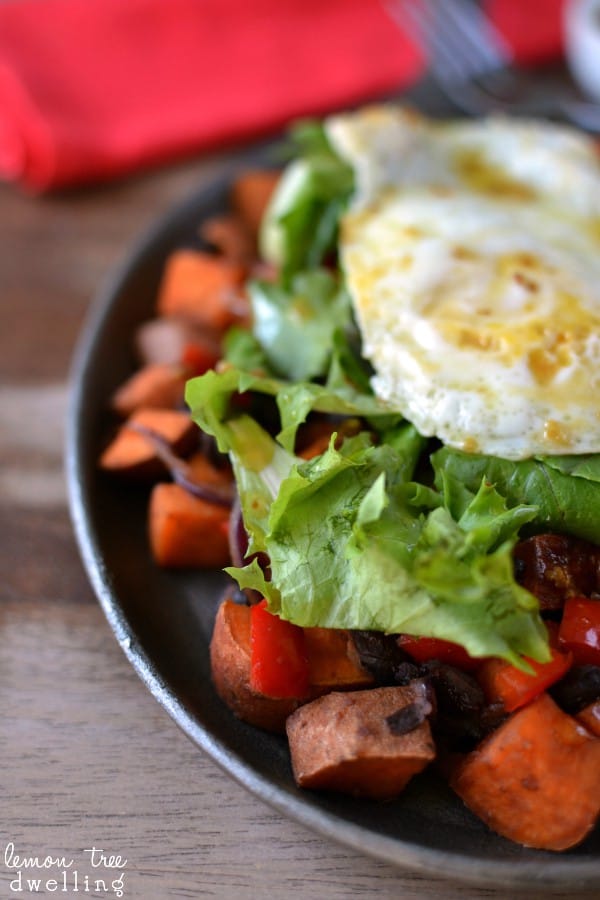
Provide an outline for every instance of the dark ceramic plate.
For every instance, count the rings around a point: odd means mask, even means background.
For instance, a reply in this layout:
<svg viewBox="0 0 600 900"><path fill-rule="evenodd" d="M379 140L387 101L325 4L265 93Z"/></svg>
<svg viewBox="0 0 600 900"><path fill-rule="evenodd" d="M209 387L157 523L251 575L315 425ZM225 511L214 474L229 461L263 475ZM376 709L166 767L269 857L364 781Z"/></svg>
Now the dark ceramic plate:
<svg viewBox="0 0 600 900"><path fill-rule="evenodd" d="M200 220L224 209L230 174L175 209L134 249L99 299L83 332L74 363L67 452L67 469L72 517L85 566L111 627L129 660L155 697L162 703L185 733L235 779L281 812L339 843L397 866L483 886L556 887L575 889L600 887L600 828L575 850L559 855L521 848L493 834L463 807L447 786L429 773L416 778L397 801L384 804L297 790L293 783L285 740L261 732L235 719L214 693L210 679L208 649L214 616L225 582L222 573L174 574L156 569L149 556L145 526L146 492L116 484L98 472L96 463L108 423L105 404L113 389L133 370L132 337L136 325L151 316L155 292L165 257L176 247L194 242Z"/></svg>

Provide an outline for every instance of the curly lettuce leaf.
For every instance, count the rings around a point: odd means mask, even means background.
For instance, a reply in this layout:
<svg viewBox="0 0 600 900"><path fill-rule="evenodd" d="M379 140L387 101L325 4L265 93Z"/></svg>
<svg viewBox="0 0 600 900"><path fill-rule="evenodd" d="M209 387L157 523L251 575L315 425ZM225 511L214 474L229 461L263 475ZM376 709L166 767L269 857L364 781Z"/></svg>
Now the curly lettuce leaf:
<svg viewBox="0 0 600 900"><path fill-rule="evenodd" d="M281 420L281 430L277 436L280 444L292 452L298 427L304 422L311 411L348 416L365 417L376 426L384 428L398 420L398 416L391 416L375 397L358 389L350 381L339 379L334 388L312 382L289 382L267 375L240 370L232 366L220 372L211 371L187 382L185 398L193 418L202 429L215 437L221 451L226 452L228 448L225 423L230 414L230 400L234 394L252 391L276 397Z"/></svg>
<svg viewBox="0 0 600 900"><path fill-rule="evenodd" d="M288 454L289 472L279 482L276 494L264 483L261 498L272 496L271 504L261 504L258 523L255 504L245 526L252 532L253 548L269 555L271 576L268 581L256 560L244 568L228 570L243 588L256 588L268 599L270 610L300 625L399 632L438 637L461 644L475 657L498 656L522 667L524 655L540 660L548 659L547 638L535 598L514 581L511 550L522 522L535 515L536 509L517 507L509 509L495 490L484 482L456 521L444 503L443 495L411 480L421 444L411 425L402 425L397 440L375 446L363 435L347 441L339 451L333 445L317 459L302 463ZM244 483L246 463L239 442L232 450L233 463L240 485ZM255 445L255 436L247 440L248 447ZM499 515L502 525L492 525Z"/></svg>
<svg viewBox="0 0 600 900"><path fill-rule="evenodd" d="M266 531L270 509L279 492L282 483L288 476L292 467L298 460L279 445L250 416L243 416L222 424L222 439L226 444L233 466L243 518L248 536L248 554L263 550L266 542Z"/></svg>

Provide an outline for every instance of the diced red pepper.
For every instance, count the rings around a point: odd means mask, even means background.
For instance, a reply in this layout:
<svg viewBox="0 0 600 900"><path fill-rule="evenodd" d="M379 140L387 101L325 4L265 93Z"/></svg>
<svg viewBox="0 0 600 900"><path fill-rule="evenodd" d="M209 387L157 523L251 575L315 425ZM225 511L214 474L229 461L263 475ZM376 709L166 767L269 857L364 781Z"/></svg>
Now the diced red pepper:
<svg viewBox="0 0 600 900"><path fill-rule="evenodd" d="M218 361L219 356L213 348L207 344L195 343L187 343L183 349L181 363L191 377L198 376L203 374L214 367Z"/></svg>
<svg viewBox="0 0 600 900"><path fill-rule="evenodd" d="M530 674L502 660L491 659L484 662L478 672L477 676L484 690L488 703L501 702L508 713L528 704L566 674L572 663L572 655L558 650L550 646L551 660L543 664L527 658L527 661L534 671Z"/></svg>
<svg viewBox="0 0 600 900"><path fill-rule="evenodd" d="M251 649L251 664L250 687L256 692L272 698L305 698L309 691L309 663L304 633L303 629L270 613L267 608L266 599L251 607L250 629Z"/></svg>
<svg viewBox="0 0 600 900"><path fill-rule="evenodd" d="M579 665L600 665L600 601L580 596L572 596L565 603L559 631L559 641L562 648L571 651L575 663Z"/></svg>
<svg viewBox="0 0 600 900"><path fill-rule="evenodd" d="M461 645L438 638L420 637L402 634L398 638L398 645L404 650L417 662L425 662L435 659L466 671L473 671L481 664L481 660L471 657Z"/></svg>

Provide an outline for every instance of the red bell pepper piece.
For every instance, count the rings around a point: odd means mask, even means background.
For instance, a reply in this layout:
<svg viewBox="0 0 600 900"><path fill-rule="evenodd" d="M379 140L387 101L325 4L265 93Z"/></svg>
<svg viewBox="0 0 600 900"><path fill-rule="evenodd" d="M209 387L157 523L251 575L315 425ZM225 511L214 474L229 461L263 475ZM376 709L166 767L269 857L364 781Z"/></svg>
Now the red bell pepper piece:
<svg viewBox="0 0 600 900"><path fill-rule="evenodd" d="M251 659L250 688L256 692L274 698L303 698L309 694L309 665L304 632L302 628L282 619L268 611L266 599L251 607L250 625Z"/></svg>
<svg viewBox="0 0 600 900"><path fill-rule="evenodd" d="M572 652L574 662L579 665L600 665L600 601L580 596L574 596L567 599L564 606L563 615L559 630L559 640L561 647Z"/></svg>
<svg viewBox="0 0 600 900"><path fill-rule="evenodd" d="M181 363L190 377L200 376L215 366L219 359L219 356L213 348L205 344L197 343L187 343L183 349Z"/></svg>
<svg viewBox="0 0 600 900"><path fill-rule="evenodd" d="M398 636L398 645L404 650L417 662L425 662L435 659L466 671L473 671L481 664L481 660L471 657L461 645L438 638L420 637L403 634Z"/></svg>
<svg viewBox="0 0 600 900"><path fill-rule="evenodd" d="M502 660L491 659L484 662L478 672L477 676L484 690L488 703L501 702L508 713L526 705L565 675L572 663L572 655L558 650L551 646L551 660L545 663L540 663L530 659L526 660L534 671L530 674Z"/></svg>

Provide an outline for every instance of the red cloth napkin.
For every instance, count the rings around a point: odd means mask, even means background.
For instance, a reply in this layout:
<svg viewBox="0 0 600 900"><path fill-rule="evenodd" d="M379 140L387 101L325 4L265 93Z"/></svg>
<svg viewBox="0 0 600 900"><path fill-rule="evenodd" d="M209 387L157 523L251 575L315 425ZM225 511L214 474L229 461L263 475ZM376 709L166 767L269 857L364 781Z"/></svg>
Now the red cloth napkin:
<svg viewBox="0 0 600 900"><path fill-rule="evenodd" d="M421 71L420 55L376 0L6 0L0 3L0 176L36 191L111 178L202 150L274 132L294 117L320 113L379 96L413 81ZM526 59L545 57L560 50L560 9L562 0L491 0L495 16Z"/></svg>

